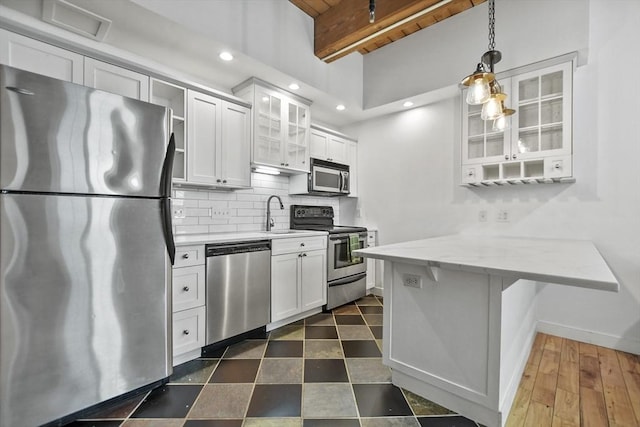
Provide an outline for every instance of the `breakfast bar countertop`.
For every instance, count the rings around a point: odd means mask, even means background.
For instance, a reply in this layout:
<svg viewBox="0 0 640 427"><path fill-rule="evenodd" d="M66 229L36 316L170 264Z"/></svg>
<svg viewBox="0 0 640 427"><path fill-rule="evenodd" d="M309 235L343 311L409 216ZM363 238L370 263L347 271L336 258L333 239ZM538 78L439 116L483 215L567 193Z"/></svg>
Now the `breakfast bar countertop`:
<svg viewBox="0 0 640 427"><path fill-rule="evenodd" d="M523 279L618 292L619 284L606 262L592 242L584 240L550 239L544 238L482 236L470 235L448 235L439 237L380 246L354 251L357 255L384 260L416 264L436 268L491 274L514 279Z"/></svg>

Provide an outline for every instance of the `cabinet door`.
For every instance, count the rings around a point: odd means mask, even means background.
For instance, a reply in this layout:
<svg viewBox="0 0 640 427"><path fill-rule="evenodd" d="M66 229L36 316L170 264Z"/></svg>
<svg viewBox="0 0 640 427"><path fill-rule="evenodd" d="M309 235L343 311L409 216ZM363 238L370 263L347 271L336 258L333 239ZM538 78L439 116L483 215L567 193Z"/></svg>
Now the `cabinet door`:
<svg viewBox="0 0 640 427"><path fill-rule="evenodd" d="M311 129L310 133L309 146L310 157L325 160L329 157L327 152L329 140L329 135L321 131L315 129Z"/></svg>
<svg viewBox="0 0 640 427"><path fill-rule="evenodd" d="M329 161L331 161L344 164L348 163L347 156L347 140L333 136L329 137L328 151L328 155Z"/></svg>
<svg viewBox="0 0 640 427"><path fill-rule="evenodd" d="M84 85L120 95L149 102L149 77L139 73L91 58L85 58L84 71Z"/></svg>
<svg viewBox="0 0 640 427"><path fill-rule="evenodd" d="M309 142L309 111L308 106L291 101L287 102L287 115L288 119L284 167L304 171L309 171L309 152L308 148Z"/></svg>
<svg viewBox="0 0 640 427"><path fill-rule="evenodd" d="M221 152L223 183L225 180L227 185L237 187L250 187L250 109L246 107L233 104L228 102L224 102L222 110L222 148Z"/></svg>
<svg viewBox="0 0 640 427"><path fill-rule="evenodd" d="M375 287L376 281L376 260L371 258L367 258L367 268L366 289L371 289ZM369 231L367 238L367 247L373 247L377 246L377 233L374 231Z"/></svg>
<svg viewBox="0 0 640 427"><path fill-rule="evenodd" d="M283 153L283 105L282 97L271 91L257 87L255 94L254 112L255 116L255 128L254 149L253 158L254 162L272 165L278 167L284 166Z"/></svg>
<svg viewBox="0 0 640 427"><path fill-rule="evenodd" d="M324 305L327 301L326 259L326 250L316 251L305 252L301 258L301 268L300 281L302 298L301 311L304 311Z"/></svg>
<svg viewBox="0 0 640 427"><path fill-rule="evenodd" d="M187 119L187 181L192 183L217 184L223 182L220 171L221 163L221 116L222 100L189 89L188 94Z"/></svg>
<svg viewBox="0 0 640 427"><path fill-rule="evenodd" d="M293 253L275 256L272 256L271 261L271 321L273 322L287 318L301 312L301 297L299 283L299 262L301 257L299 253Z"/></svg>
<svg viewBox="0 0 640 427"><path fill-rule="evenodd" d="M512 77L512 92L517 111L512 121L512 159L521 159L571 154L572 84L572 61L554 66Z"/></svg>
<svg viewBox="0 0 640 427"><path fill-rule="evenodd" d="M84 59L82 55L4 30L0 28L0 63L35 73L62 80L79 84L84 84L83 67Z"/></svg>
<svg viewBox="0 0 640 427"><path fill-rule="evenodd" d="M462 164L473 164L504 161L506 155L508 158L510 151L510 145L509 132L492 130L493 120L484 121L481 117L482 105L469 105L464 101L467 93L463 93L462 100L462 107L463 111L462 118ZM508 82L501 82L504 86L508 86Z"/></svg>
<svg viewBox="0 0 640 427"><path fill-rule="evenodd" d="M346 162L349 166L350 192L348 197L358 197L358 182L357 149L357 143L353 141L347 141L347 160Z"/></svg>

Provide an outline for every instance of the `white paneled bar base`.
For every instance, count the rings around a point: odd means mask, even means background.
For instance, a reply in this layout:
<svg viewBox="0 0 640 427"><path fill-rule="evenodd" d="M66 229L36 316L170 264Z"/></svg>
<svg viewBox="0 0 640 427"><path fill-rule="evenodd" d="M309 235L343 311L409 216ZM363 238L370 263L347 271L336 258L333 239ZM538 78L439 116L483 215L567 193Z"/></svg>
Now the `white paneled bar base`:
<svg viewBox="0 0 640 427"><path fill-rule="evenodd" d="M393 383L488 426L502 426L506 422L535 333L535 320L532 302L535 297L535 281L617 292L619 285L606 263L592 243L587 241L455 235L382 246L356 251L357 255L384 260L384 287L383 360L392 370Z"/></svg>

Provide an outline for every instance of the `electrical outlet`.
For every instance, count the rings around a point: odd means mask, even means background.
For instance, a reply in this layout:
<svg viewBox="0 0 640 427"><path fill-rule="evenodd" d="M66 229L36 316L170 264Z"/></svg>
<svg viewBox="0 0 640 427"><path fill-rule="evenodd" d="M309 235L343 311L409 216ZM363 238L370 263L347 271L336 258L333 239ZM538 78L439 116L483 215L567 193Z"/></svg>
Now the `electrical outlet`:
<svg viewBox="0 0 640 427"><path fill-rule="evenodd" d="M509 222L510 218L508 210L504 210L504 209L498 211L497 220L499 222Z"/></svg>
<svg viewBox="0 0 640 427"><path fill-rule="evenodd" d="M478 221L481 222L486 222L487 220L487 211L485 210L480 210L478 213Z"/></svg>
<svg viewBox="0 0 640 427"><path fill-rule="evenodd" d="M229 209L223 208L211 208L210 211L210 217L220 219L224 218L228 218L230 217L230 213Z"/></svg>
<svg viewBox="0 0 640 427"><path fill-rule="evenodd" d="M421 276L413 274L409 274L407 273L403 275L403 282L404 286L416 288L422 288L422 281Z"/></svg>
<svg viewBox="0 0 640 427"><path fill-rule="evenodd" d="M173 215L175 219L184 219L185 217L185 215L183 207L174 207L173 211Z"/></svg>

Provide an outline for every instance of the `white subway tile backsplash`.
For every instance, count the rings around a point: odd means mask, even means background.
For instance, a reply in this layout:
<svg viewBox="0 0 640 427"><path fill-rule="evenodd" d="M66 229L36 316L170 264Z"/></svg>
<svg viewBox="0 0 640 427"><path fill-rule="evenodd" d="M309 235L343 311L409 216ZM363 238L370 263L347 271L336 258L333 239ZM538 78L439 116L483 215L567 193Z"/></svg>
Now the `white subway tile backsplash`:
<svg viewBox="0 0 640 427"><path fill-rule="evenodd" d="M270 195L279 195L286 209L281 210L277 202L272 200L271 210L275 223L274 229L288 229L290 212L289 207L293 204L333 206L336 224L340 224L339 217L339 200L334 198L291 196L288 193L289 178L285 176L274 176L258 174L252 174L252 182L253 188L234 191L223 191L200 189L181 189L173 191L174 206L178 205L184 208L185 218L173 220L176 234L216 233L227 232L254 231L264 231L266 222L266 201Z"/></svg>

